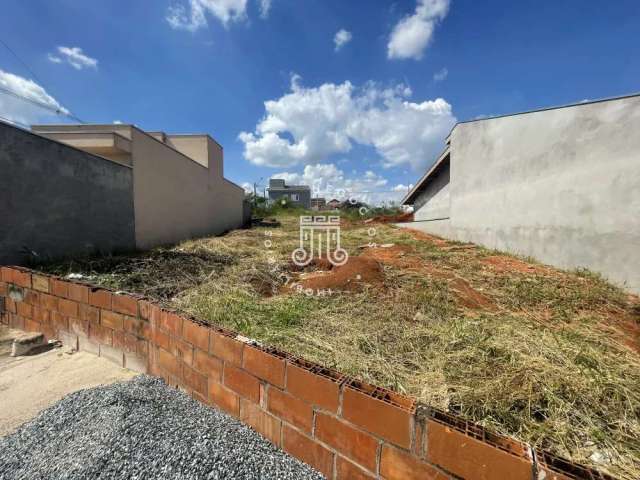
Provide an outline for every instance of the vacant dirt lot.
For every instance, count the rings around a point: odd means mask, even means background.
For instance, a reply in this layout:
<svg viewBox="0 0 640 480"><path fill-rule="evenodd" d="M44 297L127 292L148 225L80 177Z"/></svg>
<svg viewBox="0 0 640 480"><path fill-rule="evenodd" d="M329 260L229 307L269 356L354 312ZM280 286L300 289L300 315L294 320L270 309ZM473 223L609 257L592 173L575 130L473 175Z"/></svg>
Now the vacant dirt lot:
<svg viewBox="0 0 640 480"><path fill-rule="evenodd" d="M64 275L72 273L87 275L92 282L124 290L148 294L210 321L373 383L415 396L419 400L463 415L494 430L517 437L575 461L627 478L640 478L640 306L639 300L586 271L567 272L471 245L449 242L416 232L400 230L384 222L343 221L342 242L352 258L345 266L334 268L323 258L302 269L293 266L289 256L298 245L298 216L282 216L280 226L234 231L224 236L186 242L174 248L134 255L85 260L45 267L49 271Z"/></svg>

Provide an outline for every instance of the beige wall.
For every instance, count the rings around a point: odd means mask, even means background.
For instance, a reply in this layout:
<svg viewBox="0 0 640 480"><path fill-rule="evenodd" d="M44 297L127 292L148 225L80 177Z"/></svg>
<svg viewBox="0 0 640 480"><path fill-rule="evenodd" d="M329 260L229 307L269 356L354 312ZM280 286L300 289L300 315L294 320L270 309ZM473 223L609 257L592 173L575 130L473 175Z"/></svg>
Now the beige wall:
<svg viewBox="0 0 640 480"><path fill-rule="evenodd" d="M175 151L141 131L133 127L132 132L132 151L134 174L134 203L136 223L136 245L140 248L148 248L158 245L175 243L188 238L217 234L242 225L242 213L244 193L243 189L224 179L214 170L210 170L199 163ZM204 136L206 146L208 139Z"/></svg>

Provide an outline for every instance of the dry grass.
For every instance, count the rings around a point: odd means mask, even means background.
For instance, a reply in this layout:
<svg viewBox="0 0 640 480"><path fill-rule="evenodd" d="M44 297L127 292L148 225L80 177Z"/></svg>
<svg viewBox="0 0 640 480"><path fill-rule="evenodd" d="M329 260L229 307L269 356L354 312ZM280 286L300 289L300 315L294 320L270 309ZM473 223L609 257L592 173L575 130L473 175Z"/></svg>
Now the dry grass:
<svg viewBox="0 0 640 480"><path fill-rule="evenodd" d="M343 230L343 244L352 255L363 251L357 247L372 241L406 246L407 254L383 262L386 288L318 297L292 293L270 295L282 286L282 274L289 272L289 254L297 245L297 218L283 216L281 228L234 231L225 236L186 242L172 250L48 267L57 273L82 272L111 287L155 295L204 319L366 380L413 396L429 404L458 413L496 431L513 436L567 458L628 479L640 478L640 360L637 335L640 321L639 301L588 272L564 272L473 246L430 241L387 225L352 223ZM372 225L376 230L375 238L369 235Z"/></svg>

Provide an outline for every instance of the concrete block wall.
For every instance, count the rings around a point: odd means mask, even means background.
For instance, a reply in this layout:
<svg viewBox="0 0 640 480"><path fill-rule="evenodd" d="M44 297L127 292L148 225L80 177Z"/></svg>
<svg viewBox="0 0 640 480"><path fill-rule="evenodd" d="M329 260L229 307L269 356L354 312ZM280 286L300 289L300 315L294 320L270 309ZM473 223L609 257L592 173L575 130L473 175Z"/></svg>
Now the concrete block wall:
<svg viewBox="0 0 640 480"><path fill-rule="evenodd" d="M147 299L45 275L20 267L1 267L0 272L0 321L14 328L43 332L47 337L60 339L63 343L104 357L124 367L161 377L170 385L181 388L202 403L220 408L250 426L279 447L323 473L330 480L353 479L526 479L606 479L611 477L563 460L506 437L495 435L459 417L418 404L414 399L371 385L273 348L259 346L230 331L206 324L183 314L162 308Z"/></svg>

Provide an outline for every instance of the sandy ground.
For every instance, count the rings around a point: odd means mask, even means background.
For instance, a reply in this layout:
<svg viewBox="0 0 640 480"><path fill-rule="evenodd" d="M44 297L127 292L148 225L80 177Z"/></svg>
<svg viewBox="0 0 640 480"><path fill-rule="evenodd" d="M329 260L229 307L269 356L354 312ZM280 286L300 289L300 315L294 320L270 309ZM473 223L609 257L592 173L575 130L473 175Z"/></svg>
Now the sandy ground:
<svg viewBox="0 0 640 480"><path fill-rule="evenodd" d="M132 378L136 373L119 367L102 358L83 352L73 352L67 347L57 348L31 356L9 358L10 346L7 338L12 334L4 327L0 327L0 337L2 341L0 347L0 437L9 434L22 424L35 416L42 410L68 394L82 389L111 383Z"/></svg>

